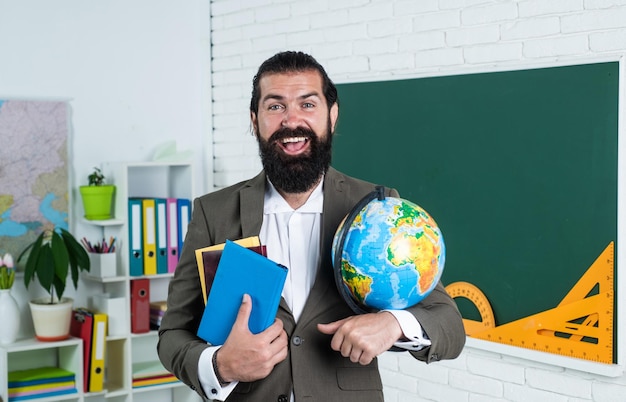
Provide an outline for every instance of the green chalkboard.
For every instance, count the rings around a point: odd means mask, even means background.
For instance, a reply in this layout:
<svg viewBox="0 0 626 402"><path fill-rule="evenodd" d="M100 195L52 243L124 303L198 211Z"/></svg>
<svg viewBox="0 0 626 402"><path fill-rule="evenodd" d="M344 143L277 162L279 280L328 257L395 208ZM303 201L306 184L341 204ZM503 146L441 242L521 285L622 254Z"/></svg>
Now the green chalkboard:
<svg viewBox="0 0 626 402"><path fill-rule="evenodd" d="M431 214L442 230L447 249L443 282L467 281L481 289L490 300L498 326L555 307L617 234L618 85L619 62L590 64L500 72L343 84L339 84L340 116L334 140L333 166L350 175L398 189L402 197L418 204ZM459 304L464 316L473 320L480 317L472 304Z"/></svg>

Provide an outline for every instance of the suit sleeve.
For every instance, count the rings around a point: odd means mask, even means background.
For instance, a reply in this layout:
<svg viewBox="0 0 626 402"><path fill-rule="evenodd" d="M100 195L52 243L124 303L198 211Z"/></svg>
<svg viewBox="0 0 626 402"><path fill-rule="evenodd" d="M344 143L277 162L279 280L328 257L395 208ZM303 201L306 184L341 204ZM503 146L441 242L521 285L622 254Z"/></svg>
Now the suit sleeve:
<svg viewBox="0 0 626 402"><path fill-rule="evenodd" d="M465 343L466 337L462 321L462 318L454 301L445 290L441 282L439 282L433 291L423 300L415 306L408 309L416 318L431 341L431 346L418 351L409 351L415 358L429 363L445 359L455 359L461 352Z"/></svg>
<svg viewBox="0 0 626 402"><path fill-rule="evenodd" d="M157 347L159 357L165 368L171 372L179 379L202 396L206 398L198 377L198 363L201 354L208 346L206 342L195 335L204 309L204 305L195 256L195 250L212 244L201 203L196 199L194 203L192 218L189 224L183 248L174 276L170 282L168 291L167 310L162 320Z"/></svg>
<svg viewBox="0 0 626 402"><path fill-rule="evenodd" d="M406 310L412 313L421 325L423 330L431 341L431 346L417 351L408 351L417 359L429 363L446 359L454 359L460 354L465 344L466 337L461 315L455 302L445 290L440 280L431 293L417 305ZM390 196L399 197L397 190L391 188Z"/></svg>

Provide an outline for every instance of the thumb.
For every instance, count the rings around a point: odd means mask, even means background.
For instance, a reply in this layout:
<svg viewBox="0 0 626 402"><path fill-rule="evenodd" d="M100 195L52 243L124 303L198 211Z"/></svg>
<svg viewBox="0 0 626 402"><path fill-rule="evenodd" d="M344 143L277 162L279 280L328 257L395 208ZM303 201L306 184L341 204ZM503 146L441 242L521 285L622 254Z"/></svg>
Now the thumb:
<svg viewBox="0 0 626 402"><path fill-rule="evenodd" d="M320 332L328 335L332 335L340 328L344 321L345 320L340 320L338 321L337 321L325 324L321 324L321 323L317 324L317 328Z"/></svg>
<svg viewBox="0 0 626 402"><path fill-rule="evenodd" d="M236 319L234 326L243 326L247 331L248 327L248 323L250 316L252 308L251 298L249 294L244 294L242 300Z"/></svg>

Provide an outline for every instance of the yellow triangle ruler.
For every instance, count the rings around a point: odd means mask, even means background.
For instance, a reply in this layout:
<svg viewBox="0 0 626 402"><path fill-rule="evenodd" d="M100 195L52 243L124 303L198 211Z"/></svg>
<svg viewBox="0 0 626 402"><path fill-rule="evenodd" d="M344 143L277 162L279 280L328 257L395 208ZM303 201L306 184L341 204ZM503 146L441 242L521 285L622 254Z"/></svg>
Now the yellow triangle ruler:
<svg viewBox="0 0 626 402"><path fill-rule="evenodd" d="M556 307L500 326L496 326L492 309L485 295L475 286L466 282L455 282L445 288L453 298L464 297L470 300L478 308L482 321L463 319L467 335L476 338L551 353L609 364L613 363L614 281L614 243L611 242L571 290Z"/></svg>

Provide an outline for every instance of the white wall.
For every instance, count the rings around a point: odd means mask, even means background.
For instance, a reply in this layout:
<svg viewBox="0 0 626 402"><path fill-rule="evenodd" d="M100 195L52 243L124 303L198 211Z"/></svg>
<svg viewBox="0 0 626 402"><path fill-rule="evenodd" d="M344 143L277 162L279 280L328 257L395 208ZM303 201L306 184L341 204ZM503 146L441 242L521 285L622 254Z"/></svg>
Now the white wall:
<svg viewBox="0 0 626 402"><path fill-rule="evenodd" d="M547 64L575 63L582 60L616 58L626 52L626 0L315 0L275 0L253 1L215 0L211 2L212 26L212 53L214 168L214 183L218 188L255 175L260 168L256 143L250 134L248 116L250 84L257 67L265 59L280 50L302 50L315 56L326 68L331 78L337 82L466 73L499 69L518 69ZM385 354L381 360L387 402L430 401L549 401L566 402L626 400L626 376L610 377L478 349L468 346L459 359L427 365L416 362L405 355Z"/></svg>
<svg viewBox="0 0 626 402"><path fill-rule="evenodd" d="M145 161L151 158L155 146L169 140L178 140L178 150L195 149L194 161L199 179L197 187L202 191L207 188L203 173L205 148L210 148L209 134L210 80L210 16L208 0L174 2L165 0L101 1L59 0L0 0L0 97L68 99L71 107L73 131L70 145L72 188L85 183L92 166L107 161Z"/></svg>
<svg viewBox="0 0 626 402"><path fill-rule="evenodd" d="M200 194L212 187L212 174L204 174L205 166L211 166L210 115L210 6L208 0L189 0L178 2L163 0L115 0L99 1L69 0L0 0L0 98L64 99L68 101L71 109L70 178L72 222L77 234L91 238L89 232L98 233L94 227L82 224L79 215L82 211L77 186L87 183L87 176L94 167L106 162L151 160L155 145L176 139L179 150L194 150L195 190ZM13 289L22 308L22 336L33 332L27 306L27 296L20 276ZM75 296L69 284L66 295ZM32 294L38 287L31 287Z"/></svg>

